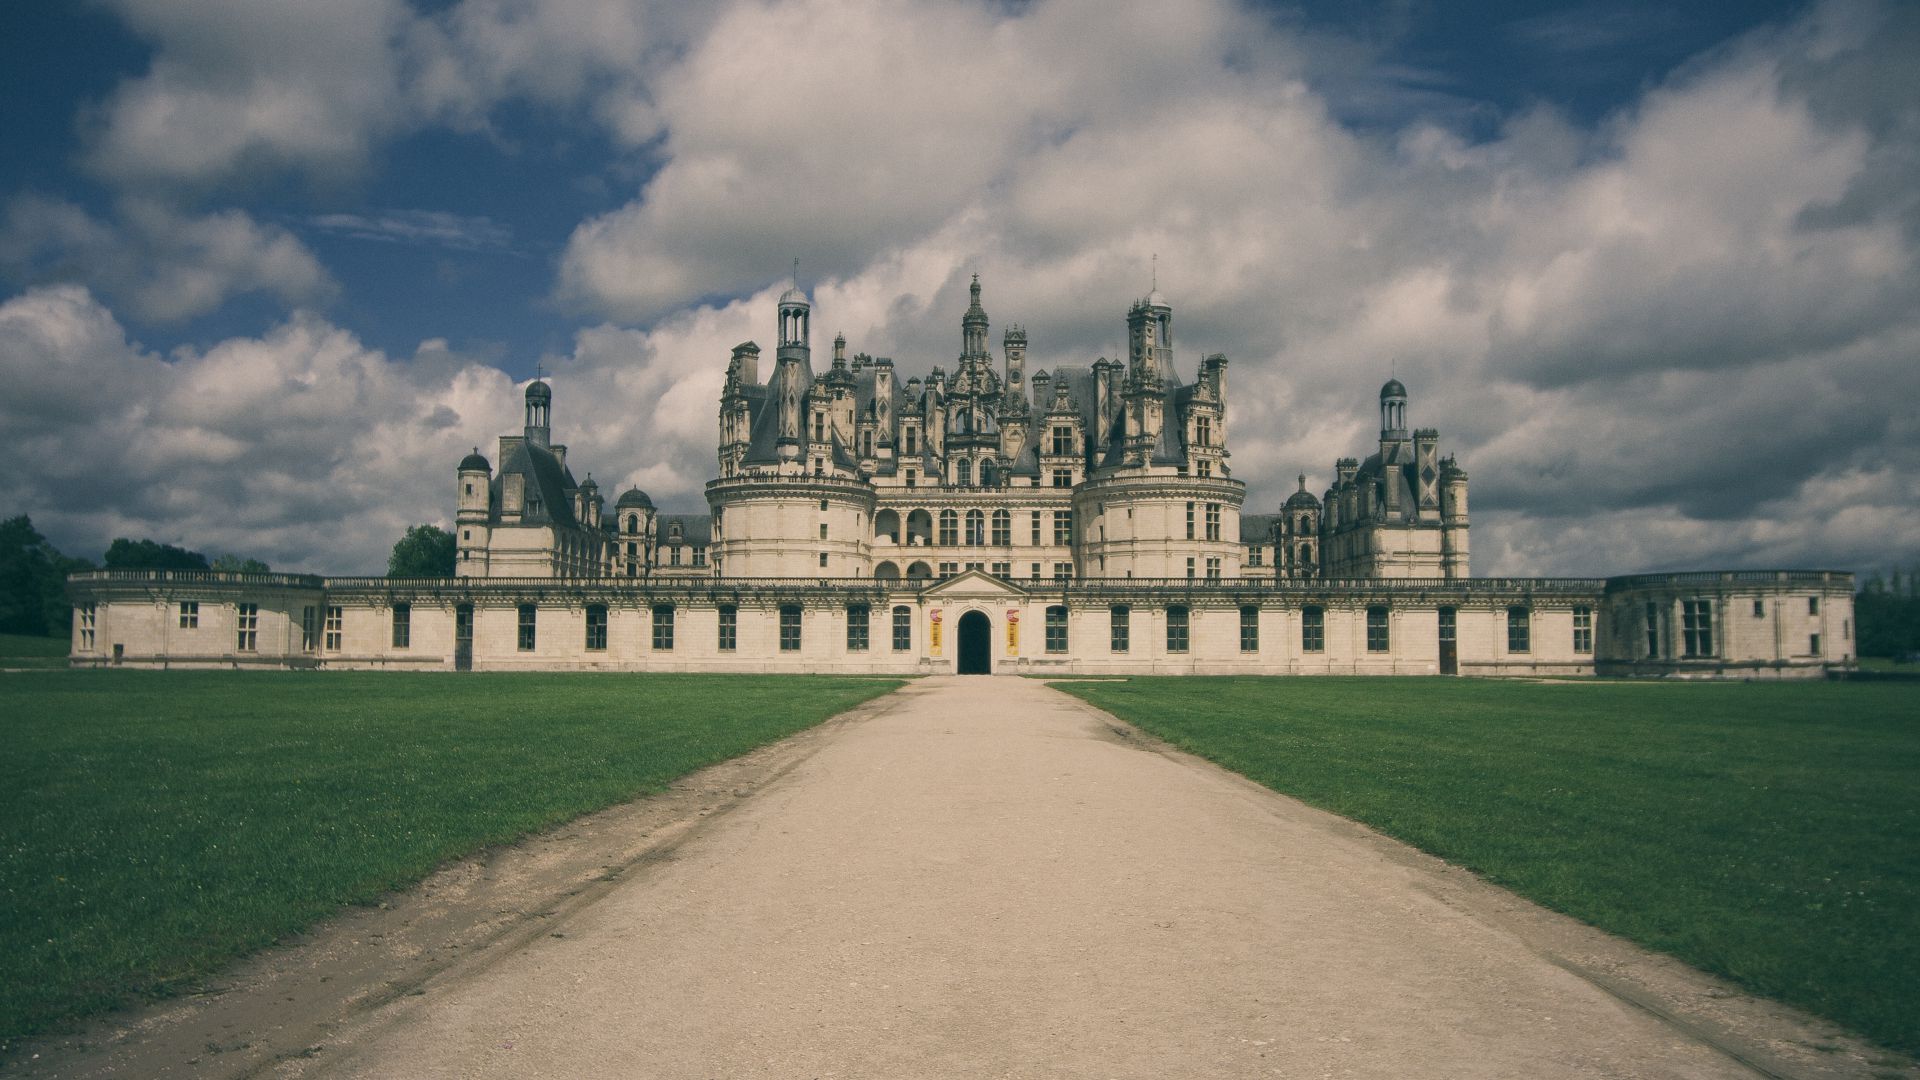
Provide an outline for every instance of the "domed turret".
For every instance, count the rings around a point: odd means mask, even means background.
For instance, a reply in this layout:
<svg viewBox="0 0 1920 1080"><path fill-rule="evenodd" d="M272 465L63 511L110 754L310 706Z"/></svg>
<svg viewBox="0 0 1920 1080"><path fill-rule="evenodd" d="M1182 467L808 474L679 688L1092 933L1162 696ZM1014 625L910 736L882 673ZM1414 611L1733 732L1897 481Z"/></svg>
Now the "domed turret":
<svg viewBox="0 0 1920 1080"><path fill-rule="evenodd" d="M1317 510L1320 506L1319 500L1306 490L1305 477L1302 473L1298 478L1299 489L1286 500L1283 509L1291 511L1304 509Z"/></svg>
<svg viewBox="0 0 1920 1080"><path fill-rule="evenodd" d="M1390 378L1382 387L1380 391L1380 398L1384 401L1394 397L1404 399L1406 395L1406 389L1397 378Z"/></svg>
<svg viewBox="0 0 1920 1080"><path fill-rule="evenodd" d="M1380 395L1381 431L1382 439L1406 439L1406 389L1397 378L1391 378L1381 387Z"/></svg>
<svg viewBox="0 0 1920 1080"><path fill-rule="evenodd" d="M643 509L650 510L654 509L654 503L644 491L635 486L626 491L617 499L616 510L635 509Z"/></svg>
<svg viewBox="0 0 1920 1080"><path fill-rule="evenodd" d="M545 448L550 445L552 388L542 380L537 378L527 386L525 393L525 438L529 443Z"/></svg>
<svg viewBox="0 0 1920 1080"><path fill-rule="evenodd" d="M476 446L472 452L461 461L458 468L459 472L470 472L491 473L490 461L479 452Z"/></svg>

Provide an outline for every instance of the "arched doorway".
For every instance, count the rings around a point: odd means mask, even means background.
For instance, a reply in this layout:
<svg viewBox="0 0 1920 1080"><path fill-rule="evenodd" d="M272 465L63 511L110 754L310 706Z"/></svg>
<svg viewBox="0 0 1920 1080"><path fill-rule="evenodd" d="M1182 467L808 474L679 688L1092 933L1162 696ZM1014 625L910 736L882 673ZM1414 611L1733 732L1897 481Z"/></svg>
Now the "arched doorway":
<svg viewBox="0 0 1920 1080"><path fill-rule="evenodd" d="M990 674L991 633L991 621L983 612L970 611L962 615L958 623L958 674Z"/></svg>

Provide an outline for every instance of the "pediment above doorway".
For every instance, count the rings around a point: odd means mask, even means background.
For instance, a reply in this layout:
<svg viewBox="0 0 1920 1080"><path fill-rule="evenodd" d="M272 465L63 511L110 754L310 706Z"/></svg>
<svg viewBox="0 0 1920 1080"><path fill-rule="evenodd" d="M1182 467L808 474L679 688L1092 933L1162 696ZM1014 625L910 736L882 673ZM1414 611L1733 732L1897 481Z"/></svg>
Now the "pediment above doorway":
<svg viewBox="0 0 1920 1080"><path fill-rule="evenodd" d="M979 570L969 570L938 583L922 591L922 597L929 600L987 599L992 600L1014 600L1027 598L1027 591L1003 579Z"/></svg>

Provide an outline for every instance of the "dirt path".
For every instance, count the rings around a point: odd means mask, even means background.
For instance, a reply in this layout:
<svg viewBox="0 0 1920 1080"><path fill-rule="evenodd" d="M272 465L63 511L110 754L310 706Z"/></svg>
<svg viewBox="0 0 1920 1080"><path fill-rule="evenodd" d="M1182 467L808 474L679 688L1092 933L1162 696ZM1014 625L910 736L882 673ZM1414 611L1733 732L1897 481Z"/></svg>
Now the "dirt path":
<svg viewBox="0 0 1920 1080"><path fill-rule="evenodd" d="M919 682L827 726L692 779L670 797L608 812L492 860L449 872L386 911L362 913L236 975L235 988L92 1036L92 1047L51 1047L36 1068L64 1075L270 1075L348 1077L927 1077L1080 1076L1793 1077L1910 1075L1829 1029L1517 900L1435 860L1153 743L1076 700L1026 679L935 678Z"/></svg>

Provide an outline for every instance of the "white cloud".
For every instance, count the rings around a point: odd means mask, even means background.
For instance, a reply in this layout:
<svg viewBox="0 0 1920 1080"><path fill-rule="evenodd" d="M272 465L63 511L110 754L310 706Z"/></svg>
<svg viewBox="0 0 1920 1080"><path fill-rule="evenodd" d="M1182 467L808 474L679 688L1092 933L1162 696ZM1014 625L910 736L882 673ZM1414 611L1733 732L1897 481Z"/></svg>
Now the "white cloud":
<svg viewBox="0 0 1920 1080"><path fill-rule="evenodd" d="M337 286L301 240L280 227L262 224L240 209L191 216L154 200L130 198L119 201L115 222L102 221L71 202L25 194L9 201L0 231L0 272L17 281L43 283L66 281L86 284L122 300L143 319L168 322L205 314L239 293L268 292L293 305L326 300Z"/></svg>

